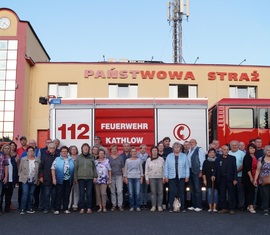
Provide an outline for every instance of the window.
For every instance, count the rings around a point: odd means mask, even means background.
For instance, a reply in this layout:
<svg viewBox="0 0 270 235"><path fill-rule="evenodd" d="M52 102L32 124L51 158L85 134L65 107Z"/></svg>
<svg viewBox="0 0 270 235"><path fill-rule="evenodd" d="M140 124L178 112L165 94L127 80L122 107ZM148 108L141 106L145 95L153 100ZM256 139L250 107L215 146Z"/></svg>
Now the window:
<svg viewBox="0 0 270 235"><path fill-rule="evenodd" d="M137 98L138 96L138 85L136 84L109 84L109 88L108 97L111 98Z"/></svg>
<svg viewBox="0 0 270 235"><path fill-rule="evenodd" d="M18 44L18 40L0 40L0 139L13 139L14 114L15 101L16 79L17 54Z"/></svg>
<svg viewBox="0 0 270 235"><path fill-rule="evenodd" d="M256 87L240 86L230 86L230 98L256 98Z"/></svg>
<svg viewBox="0 0 270 235"><path fill-rule="evenodd" d="M173 84L169 85L169 98L197 98L197 85L176 85Z"/></svg>
<svg viewBox="0 0 270 235"><path fill-rule="evenodd" d="M247 109L241 108L243 109L232 108L230 109L229 110L229 127L232 128L254 128L254 110L250 108L251 109L245 108Z"/></svg>
<svg viewBox="0 0 270 235"><path fill-rule="evenodd" d="M268 109L266 108L259 108L259 120L258 122L259 128L264 129L268 129Z"/></svg>
<svg viewBox="0 0 270 235"><path fill-rule="evenodd" d="M75 83L61 83L57 84L49 84L48 90L48 94L49 96L53 96L61 98L77 98L77 84Z"/></svg>

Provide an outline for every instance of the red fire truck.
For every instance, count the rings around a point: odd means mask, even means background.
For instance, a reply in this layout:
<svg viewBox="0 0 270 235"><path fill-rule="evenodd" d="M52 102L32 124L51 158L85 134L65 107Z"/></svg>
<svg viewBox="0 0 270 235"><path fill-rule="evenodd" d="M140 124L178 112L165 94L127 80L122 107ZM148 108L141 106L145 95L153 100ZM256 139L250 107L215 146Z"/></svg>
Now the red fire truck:
<svg viewBox="0 0 270 235"><path fill-rule="evenodd" d="M234 140L242 141L248 144L250 139L253 139L259 137L263 140L263 145L269 144L270 138L270 131L269 116L268 116L270 109L270 99L259 99L237 98L226 98L222 99L209 109L208 113L209 129L209 135L210 143L215 139L219 140L221 145L227 144L231 141Z"/></svg>

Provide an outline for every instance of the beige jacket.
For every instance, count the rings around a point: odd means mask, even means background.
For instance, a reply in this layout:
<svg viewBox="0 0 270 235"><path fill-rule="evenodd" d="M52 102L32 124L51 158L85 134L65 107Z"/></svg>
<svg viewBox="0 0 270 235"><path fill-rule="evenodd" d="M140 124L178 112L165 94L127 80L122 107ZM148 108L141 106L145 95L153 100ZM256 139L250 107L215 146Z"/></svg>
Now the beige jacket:
<svg viewBox="0 0 270 235"><path fill-rule="evenodd" d="M20 163L19 170L18 175L19 173L19 182L26 183L27 181L28 176L29 172L29 161L27 157L27 156L22 158ZM38 180L38 176L40 160L39 158L35 157L35 179L36 179L34 183L37 184Z"/></svg>
<svg viewBox="0 0 270 235"><path fill-rule="evenodd" d="M158 159L153 160L152 161L150 157L146 160L145 171L145 179L148 180L150 179L148 178L163 178L164 172L164 159L161 157L156 158Z"/></svg>

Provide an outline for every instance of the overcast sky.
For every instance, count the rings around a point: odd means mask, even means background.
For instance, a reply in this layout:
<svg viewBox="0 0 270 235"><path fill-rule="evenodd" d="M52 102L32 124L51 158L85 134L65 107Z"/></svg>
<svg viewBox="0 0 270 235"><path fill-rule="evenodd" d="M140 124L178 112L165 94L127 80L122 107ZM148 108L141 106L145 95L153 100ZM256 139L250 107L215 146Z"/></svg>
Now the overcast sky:
<svg viewBox="0 0 270 235"><path fill-rule="evenodd" d="M17 13L18 17L22 20L30 22L35 31L50 57L52 62L91 62L102 61L104 55L106 60L110 58L136 60L159 60L168 63L172 62L172 30L167 21L167 0L108 0L104 1L96 0L78 0L74 1L60 0L48 0L44 1L30 0L1 0L0 7L10 8ZM245 59L244 65L270 65L270 13L270 0L264 0L256 1L252 0L190 0L190 15L188 21L183 20L183 57L186 63L194 63L198 56L197 64L239 64Z"/></svg>

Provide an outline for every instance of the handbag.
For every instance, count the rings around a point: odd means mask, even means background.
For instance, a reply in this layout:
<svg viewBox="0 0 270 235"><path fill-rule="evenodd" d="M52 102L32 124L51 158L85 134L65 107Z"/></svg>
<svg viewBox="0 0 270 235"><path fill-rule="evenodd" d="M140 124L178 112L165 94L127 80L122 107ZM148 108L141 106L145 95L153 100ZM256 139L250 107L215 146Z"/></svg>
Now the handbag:
<svg viewBox="0 0 270 235"><path fill-rule="evenodd" d="M180 198L179 200L176 196L173 203L173 212L180 212L181 203Z"/></svg>
<svg viewBox="0 0 270 235"><path fill-rule="evenodd" d="M265 175L267 176L262 176L261 178L262 182L262 186L269 185L270 185L270 175Z"/></svg>

